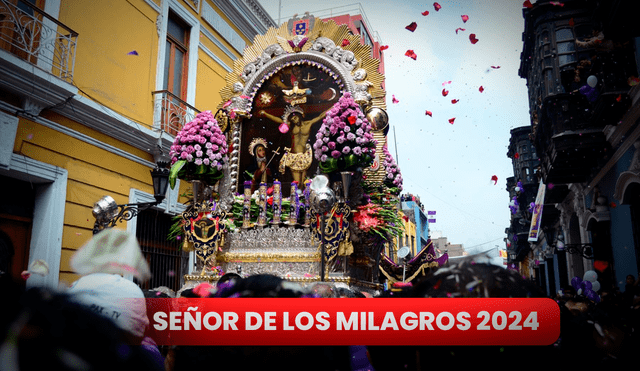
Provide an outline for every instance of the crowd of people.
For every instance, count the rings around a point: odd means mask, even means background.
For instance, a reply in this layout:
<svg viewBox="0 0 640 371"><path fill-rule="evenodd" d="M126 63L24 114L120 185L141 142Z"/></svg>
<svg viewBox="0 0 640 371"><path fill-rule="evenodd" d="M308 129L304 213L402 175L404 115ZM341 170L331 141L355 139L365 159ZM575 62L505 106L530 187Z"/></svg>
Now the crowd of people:
<svg viewBox="0 0 640 371"><path fill-rule="evenodd" d="M206 283L176 293L164 287L143 291L136 284L116 273L92 272L84 275L68 288L57 290L42 288L22 289L6 275L0 278L5 299L2 308L0 364L2 370L15 371L52 367L57 370L162 370L171 371L194 370L204 367L232 367L236 369L269 368L300 370L417 370L430 368L435 365L470 366L484 362L501 367L513 367L526 359L555 367L569 366L624 365L632 361L639 343L640 295L636 278L630 277L622 294L603 293L597 303L568 288L554 297L560 309L561 329L559 340L548 346L398 346L266 346L158 346L149 334L145 302L154 298L188 297L235 298L359 298L370 300L372 306L377 298L409 297L420 298L544 298L546 294L534 283L525 279L516 272L470 259L435 270L412 285L381 292L375 295L352 288L320 282L306 287L270 274L244 277L231 273L225 275L214 285Z"/></svg>

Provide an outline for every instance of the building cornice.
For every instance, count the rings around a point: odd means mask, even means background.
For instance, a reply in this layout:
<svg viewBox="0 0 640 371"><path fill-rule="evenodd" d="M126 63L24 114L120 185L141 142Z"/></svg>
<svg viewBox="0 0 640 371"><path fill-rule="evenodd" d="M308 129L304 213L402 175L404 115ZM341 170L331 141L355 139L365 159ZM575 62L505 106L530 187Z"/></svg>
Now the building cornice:
<svg viewBox="0 0 640 371"><path fill-rule="evenodd" d="M265 33L269 27L276 27L275 23L260 4L253 0L213 0L212 2L230 19L231 23L237 27L247 39L252 40L256 35Z"/></svg>

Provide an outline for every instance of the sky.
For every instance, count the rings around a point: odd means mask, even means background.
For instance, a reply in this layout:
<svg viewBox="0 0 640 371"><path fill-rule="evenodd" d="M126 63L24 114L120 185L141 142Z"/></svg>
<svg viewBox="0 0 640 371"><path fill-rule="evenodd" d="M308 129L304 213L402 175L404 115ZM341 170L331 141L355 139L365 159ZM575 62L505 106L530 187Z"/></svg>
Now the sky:
<svg viewBox="0 0 640 371"><path fill-rule="evenodd" d="M441 233L451 244L462 244L469 253L483 252L496 246L505 249L505 231L510 222L509 197L505 179L514 175L511 160L507 155L511 129L530 125L526 80L518 76L524 21L522 16L523 0L492 0L438 1L442 8L436 12L433 2L409 1L371 0L360 3L373 31L378 33L382 44L390 47L384 51L384 59L389 121L388 148L400 167L404 181L404 191L418 196L426 211L436 211L436 222L429 225L432 234ZM286 22L293 14L327 14L326 9L334 8L336 12L357 8L359 4L341 0L306 1L282 0L260 0L261 4L277 23L281 6L280 23ZM418 24L414 32L405 29L412 21ZM412 49L417 57L413 60L404 54ZM472 32L478 41L474 44L469 40ZM443 97L443 88L450 93ZM427 110L432 112L432 117L425 114ZM399 103L392 103L393 95ZM462 15L469 16L465 23ZM495 174L497 182L491 180Z"/></svg>

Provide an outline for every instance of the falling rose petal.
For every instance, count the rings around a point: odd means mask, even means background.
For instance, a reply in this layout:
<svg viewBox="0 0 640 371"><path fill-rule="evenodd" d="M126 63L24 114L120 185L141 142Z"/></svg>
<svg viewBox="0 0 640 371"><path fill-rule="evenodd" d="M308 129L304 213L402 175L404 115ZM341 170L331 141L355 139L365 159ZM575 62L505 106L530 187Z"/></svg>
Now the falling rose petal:
<svg viewBox="0 0 640 371"><path fill-rule="evenodd" d="M548 189L552 189L554 188L554 184L553 183L549 183L547 186Z"/></svg>
<svg viewBox="0 0 640 371"><path fill-rule="evenodd" d="M459 102L459 99L452 99L451 102L453 104L455 104Z"/></svg>
<svg viewBox="0 0 640 371"><path fill-rule="evenodd" d="M442 85L443 87L448 84L450 84L453 82L451 81L446 81L442 83Z"/></svg>
<svg viewBox="0 0 640 371"><path fill-rule="evenodd" d="M622 100L622 97L620 93L617 98L616 96L616 101L619 102Z"/></svg>
<svg viewBox="0 0 640 371"><path fill-rule="evenodd" d="M405 54L407 56L413 59L414 60L416 60L417 59L417 55L415 54L413 50L407 50Z"/></svg>
<svg viewBox="0 0 640 371"><path fill-rule="evenodd" d="M461 17L464 23L465 23L469 20L469 16L467 15L461 15Z"/></svg>
<svg viewBox="0 0 640 371"><path fill-rule="evenodd" d="M408 30L412 32L414 32L417 27L417 26L416 22L411 22L408 26L404 27Z"/></svg>
<svg viewBox="0 0 640 371"><path fill-rule="evenodd" d="M551 1L550 3L551 5L563 7L564 5L564 3L559 2L555 1Z"/></svg>
<svg viewBox="0 0 640 371"><path fill-rule="evenodd" d="M455 118L456 117L452 118L451 118L448 120L450 124L454 124Z"/></svg>
<svg viewBox="0 0 640 371"><path fill-rule="evenodd" d="M289 126L287 124L283 123L279 125L279 131L284 134L285 132L286 134L289 130Z"/></svg>
<svg viewBox="0 0 640 371"><path fill-rule="evenodd" d="M480 86L479 88L479 92L482 93L484 90L483 86Z"/></svg>
<svg viewBox="0 0 640 371"><path fill-rule="evenodd" d="M526 0L525 2L524 0L523 7L528 8L532 8L533 6L531 2L529 1L531 0Z"/></svg>
<svg viewBox="0 0 640 371"><path fill-rule="evenodd" d="M396 104L400 102L396 99L395 95L392 95L392 103Z"/></svg>
<svg viewBox="0 0 640 371"><path fill-rule="evenodd" d="M129 55L133 55L137 56L139 55L137 51L135 50L132 51L126 54Z"/></svg>
<svg viewBox="0 0 640 371"><path fill-rule="evenodd" d="M469 38L472 44L476 44L479 40L477 39L475 34L471 33L473 34L470 34Z"/></svg>
<svg viewBox="0 0 640 371"><path fill-rule="evenodd" d="M356 123L356 117L354 116L349 116L348 118L348 122L352 125Z"/></svg>
<svg viewBox="0 0 640 371"><path fill-rule="evenodd" d="M498 179L497 175L492 175L491 180L492 181L494 182L494 186L495 184L496 186Z"/></svg>
<svg viewBox="0 0 640 371"><path fill-rule="evenodd" d="M431 117L432 117L432 112L428 110L426 110L425 115L427 115Z"/></svg>
<svg viewBox="0 0 640 371"><path fill-rule="evenodd" d="M611 202L610 205L611 208L616 208L617 206L618 205L614 202Z"/></svg>
<svg viewBox="0 0 640 371"><path fill-rule="evenodd" d="M574 18L570 18L569 22L569 26L572 27L576 26L575 25L575 23Z"/></svg>
<svg viewBox="0 0 640 371"><path fill-rule="evenodd" d="M514 155L514 158L517 159L521 156L519 154L517 151Z"/></svg>
<svg viewBox="0 0 640 371"><path fill-rule="evenodd" d="M609 264L607 261L600 260L596 260L594 263L594 267L597 271L602 272L608 268Z"/></svg>
<svg viewBox="0 0 640 371"><path fill-rule="evenodd" d="M462 28L457 28L455 31L457 35L459 31L466 31L466 29Z"/></svg>
<svg viewBox="0 0 640 371"><path fill-rule="evenodd" d="M28 271L26 270L21 273L21 276L23 280L27 280L31 275L32 274Z"/></svg>
<svg viewBox="0 0 640 371"><path fill-rule="evenodd" d="M423 16L427 16L429 13L428 9L427 11L425 11L421 13Z"/></svg>
<svg viewBox="0 0 640 371"><path fill-rule="evenodd" d="M442 90L442 95L445 96L447 96L449 92L450 91L448 91L445 89Z"/></svg>
<svg viewBox="0 0 640 371"><path fill-rule="evenodd" d="M438 11L442 8L440 4L436 2L433 5L435 10Z"/></svg>
<svg viewBox="0 0 640 371"><path fill-rule="evenodd" d="M345 38L345 39L342 40L342 42L341 46L344 47L350 45L350 41L349 40Z"/></svg>
<svg viewBox="0 0 640 371"><path fill-rule="evenodd" d="M492 64L491 68L494 69L499 69L502 67L500 66L493 66Z"/></svg>

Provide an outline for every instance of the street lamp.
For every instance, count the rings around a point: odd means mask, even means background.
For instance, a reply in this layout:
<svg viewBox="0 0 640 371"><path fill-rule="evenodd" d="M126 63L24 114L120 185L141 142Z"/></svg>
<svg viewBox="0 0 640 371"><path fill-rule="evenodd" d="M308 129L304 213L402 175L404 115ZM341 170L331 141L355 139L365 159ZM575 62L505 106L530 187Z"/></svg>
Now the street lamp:
<svg viewBox="0 0 640 371"><path fill-rule="evenodd" d="M155 202L135 203L131 204L117 205L116 201L110 196L106 195L94 204L92 214L96 220L94 224L93 233L94 235L106 228L114 227L118 221L122 222L124 220L128 221L137 216L138 213L151 207L160 204L164 199L167 191L169 175L168 162L158 162L155 167L151 172L153 184Z"/></svg>

